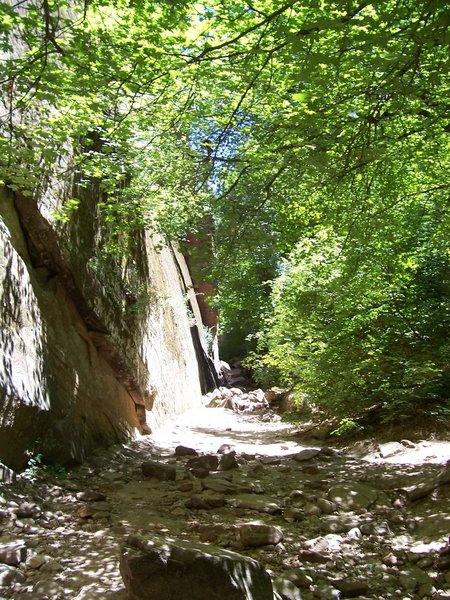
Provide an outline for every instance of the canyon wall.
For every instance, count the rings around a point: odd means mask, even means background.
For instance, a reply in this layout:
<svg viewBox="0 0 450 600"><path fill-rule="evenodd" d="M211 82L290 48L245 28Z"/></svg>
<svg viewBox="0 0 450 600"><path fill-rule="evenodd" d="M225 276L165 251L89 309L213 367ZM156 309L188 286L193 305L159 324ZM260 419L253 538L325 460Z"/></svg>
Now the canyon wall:
<svg viewBox="0 0 450 600"><path fill-rule="evenodd" d="M207 353L200 313L183 256L155 234L138 230L121 235L109 232L99 218L100 190L94 185L75 191L80 201L78 210L64 213L64 219L55 217L73 193L73 184L51 187L37 199L0 189L0 357L0 462L14 469L24 468L28 456L42 454L45 460L60 464L79 463L95 448L150 434L165 418L198 404L202 393L214 386L216 374Z"/></svg>

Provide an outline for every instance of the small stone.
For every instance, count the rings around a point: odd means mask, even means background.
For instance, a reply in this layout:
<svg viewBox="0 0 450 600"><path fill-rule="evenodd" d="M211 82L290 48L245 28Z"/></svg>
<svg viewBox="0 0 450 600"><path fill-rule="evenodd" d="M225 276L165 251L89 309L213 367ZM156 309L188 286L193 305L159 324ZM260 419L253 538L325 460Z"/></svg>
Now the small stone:
<svg viewBox="0 0 450 600"><path fill-rule="evenodd" d="M300 462L306 461L311 459L315 457L320 454L320 450L318 449L304 449L297 453L293 458L295 461Z"/></svg>
<svg viewBox="0 0 450 600"><path fill-rule="evenodd" d="M106 500L106 495L97 491L92 490L88 490L86 491L77 493L76 496L77 499L82 501L89 502L103 501Z"/></svg>
<svg viewBox="0 0 450 600"><path fill-rule="evenodd" d="M63 569L62 565L57 561L53 559L51 559L47 561L40 567L40 572L56 573L62 571Z"/></svg>
<svg viewBox="0 0 450 600"><path fill-rule="evenodd" d="M233 452L235 452L235 448L233 445L227 444L222 444L217 451L217 454L227 454Z"/></svg>
<svg viewBox="0 0 450 600"><path fill-rule="evenodd" d="M340 591L343 598L350 598L357 597L363 595L367 593L369 589L367 582L349 579L343 579L341 580L333 581L332 584Z"/></svg>
<svg viewBox="0 0 450 600"><path fill-rule="evenodd" d="M407 439L402 439L401 442L402 445L408 448L412 449L416 448L416 445L411 441Z"/></svg>
<svg viewBox="0 0 450 600"><path fill-rule="evenodd" d="M29 518L35 518L40 515L41 510L33 503L29 502L25 502L20 504L18 508L15 511L17 517L22 519Z"/></svg>
<svg viewBox="0 0 450 600"><path fill-rule="evenodd" d="M374 526L373 530L373 534L380 537L389 535L391 532L388 522L382 522L380 523L375 523Z"/></svg>
<svg viewBox="0 0 450 600"><path fill-rule="evenodd" d="M22 583L26 580L24 576L20 570L12 566L2 564L0 567L0 588L4 587L8 587L12 586L17 583Z"/></svg>
<svg viewBox="0 0 450 600"><path fill-rule="evenodd" d="M283 473L288 473L292 472L292 468L288 465L280 465L278 469L278 472Z"/></svg>
<svg viewBox="0 0 450 600"><path fill-rule="evenodd" d="M304 518L305 517L305 513L302 509L294 507L289 507L284 510L282 514L284 519L289 522L298 521Z"/></svg>
<svg viewBox="0 0 450 600"><path fill-rule="evenodd" d="M304 505L304 512L309 516L320 516L322 513L321 509L317 505L310 503L308 503Z"/></svg>
<svg viewBox="0 0 450 600"><path fill-rule="evenodd" d="M178 485L177 490L181 492L189 492L193 490L194 486L195 485L191 482L183 482Z"/></svg>
<svg viewBox="0 0 450 600"><path fill-rule="evenodd" d="M167 464L156 461L146 461L141 465L142 473L145 477L153 477L162 481L174 481L176 478L176 467L172 465Z"/></svg>
<svg viewBox="0 0 450 600"><path fill-rule="evenodd" d="M208 477L210 473L208 469L198 467L194 467L190 469L190 473L195 477L199 479L204 479Z"/></svg>
<svg viewBox="0 0 450 600"><path fill-rule="evenodd" d="M329 562L330 556L326 554L319 552L307 550L303 550L299 553L298 557L301 562L321 563L323 564Z"/></svg>
<svg viewBox="0 0 450 600"><path fill-rule="evenodd" d="M321 512L325 514L329 514L333 513L336 509L336 504L324 498L318 498L316 503L319 508L320 508Z"/></svg>
<svg viewBox="0 0 450 600"><path fill-rule="evenodd" d="M205 469L209 471L214 471L218 469L219 460L216 455L204 455L198 456L191 458L186 464L187 469Z"/></svg>
<svg viewBox="0 0 450 600"><path fill-rule="evenodd" d="M35 569L39 569L46 561L47 560L45 556L38 554L34 554L27 559L25 564L28 568Z"/></svg>
<svg viewBox="0 0 450 600"><path fill-rule="evenodd" d="M239 527L239 534L242 545L246 547L256 547L266 545L275 545L283 540L283 532L277 527L269 525L256 523L249 523Z"/></svg>
<svg viewBox="0 0 450 600"><path fill-rule="evenodd" d="M382 562L386 565L391 567L396 565L398 564L398 560L394 553L389 553L382 558Z"/></svg>
<svg viewBox="0 0 450 600"><path fill-rule="evenodd" d="M432 556L427 556L422 558L417 562L417 566L422 569L424 569L428 568L432 566L434 562L434 560Z"/></svg>
<svg viewBox="0 0 450 600"><path fill-rule="evenodd" d="M170 511L172 515L179 517L184 517L186 514L186 510L181 507L177 507Z"/></svg>
<svg viewBox="0 0 450 600"><path fill-rule="evenodd" d="M236 454L234 451L232 452L222 454L219 461L218 470L225 471L233 469L240 467L236 459Z"/></svg>
<svg viewBox="0 0 450 600"><path fill-rule="evenodd" d="M335 588L328 583L321 580L315 587L313 594L313 597L319 600L339 600L341 597L341 593Z"/></svg>
<svg viewBox="0 0 450 600"><path fill-rule="evenodd" d="M315 475L319 473L319 469L317 467L313 466L303 466L302 469L302 473L309 475Z"/></svg>
<svg viewBox="0 0 450 600"><path fill-rule="evenodd" d="M283 578L275 578L273 582L274 600L302 600L300 592L296 585L291 581L287 579Z"/></svg>
<svg viewBox="0 0 450 600"><path fill-rule="evenodd" d="M364 535L369 535L373 533L375 527L375 523L372 521L369 521L362 523L359 527L361 531Z"/></svg>
<svg viewBox="0 0 450 600"><path fill-rule="evenodd" d="M252 494L242 494L241 496L230 501L229 504L237 508L255 511L270 514L281 514L281 506L275 502L271 502L267 497L256 497Z"/></svg>
<svg viewBox="0 0 450 600"><path fill-rule="evenodd" d="M175 455L179 457L188 456L198 456L198 452L193 448L188 447L181 445L180 445L175 448Z"/></svg>
<svg viewBox="0 0 450 600"><path fill-rule="evenodd" d="M359 539L362 537L362 533L360 529L357 527L353 527L355 528L350 529L347 534L347 537L351 539Z"/></svg>
<svg viewBox="0 0 450 600"><path fill-rule="evenodd" d="M292 500L296 501L300 500L304 500L305 496L304 492L301 490L294 490L289 494L289 498Z"/></svg>
<svg viewBox="0 0 450 600"><path fill-rule="evenodd" d="M90 506L85 506L80 509L79 509L77 514L80 518L85 519L92 518L95 512L94 508Z"/></svg>
<svg viewBox="0 0 450 600"><path fill-rule="evenodd" d="M396 455L404 451L405 447L401 443L395 442L388 442L390 443L380 444L379 449L380 456L385 459Z"/></svg>
<svg viewBox="0 0 450 600"><path fill-rule="evenodd" d="M0 544L0 563L6 564L12 566L17 566L21 562L25 561L26 559L27 550L25 544L21 541Z"/></svg>
<svg viewBox="0 0 450 600"><path fill-rule="evenodd" d="M204 510L208 510L225 506L226 502L225 498L222 496L198 495L194 495L187 501L185 506L188 508L198 510L202 509Z"/></svg>
<svg viewBox="0 0 450 600"><path fill-rule="evenodd" d="M283 573L284 578L288 579L294 583L297 587L302 588L309 588L310 585L313 584L313 579L307 574L303 571L299 569L293 569Z"/></svg>

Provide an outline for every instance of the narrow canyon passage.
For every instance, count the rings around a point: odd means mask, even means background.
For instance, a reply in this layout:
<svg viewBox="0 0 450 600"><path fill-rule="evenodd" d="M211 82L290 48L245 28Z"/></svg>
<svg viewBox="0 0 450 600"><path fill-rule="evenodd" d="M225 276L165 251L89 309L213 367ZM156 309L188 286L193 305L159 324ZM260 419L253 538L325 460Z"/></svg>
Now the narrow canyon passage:
<svg viewBox="0 0 450 600"><path fill-rule="evenodd" d="M125 600L128 596L119 571L120 548L129 534L211 544L254 558L262 564L275 582L280 578L293 582L293 588L284 583L284 598L354 598L383 599L450 598L449 552L448 554L450 478L446 462L450 455L450 442L406 440L387 444L361 443L347 449L335 449L299 438L293 425L272 420L273 413L244 414L221 408L202 408L172 419L152 435L132 444L99 452L86 464L59 480L35 474L3 487L0 497L1 544L9 549L8 559L0 565L1 597L19 599ZM268 524L262 539L257 525Z"/></svg>

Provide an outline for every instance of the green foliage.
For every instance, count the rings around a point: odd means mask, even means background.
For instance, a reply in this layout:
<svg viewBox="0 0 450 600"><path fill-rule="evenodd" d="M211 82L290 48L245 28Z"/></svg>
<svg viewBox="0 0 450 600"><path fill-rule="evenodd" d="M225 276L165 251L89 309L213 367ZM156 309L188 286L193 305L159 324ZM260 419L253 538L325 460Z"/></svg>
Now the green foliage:
<svg viewBox="0 0 450 600"><path fill-rule="evenodd" d="M64 480L67 478L67 471L64 466L57 464L50 464L44 463L42 454L29 452L28 455L28 462L27 467L22 474L27 480L34 481L43 476L51 477L51 479Z"/></svg>
<svg viewBox="0 0 450 600"><path fill-rule="evenodd" d="M319 403L348 417L375 401L384 403L386 421L421 412L444 414L448 403L449 253L449 71L450 12L445 2L404 0L373 3L257 0L251 3L216 0L207 3L110 0L76 2L31 0L24 5L1 2L0 43L4 54L0 130L0 180L12 190L40 199L54 182L76 190L68 195L81 199L83 187L96 185L101 189L100 218L108 232L106 252L118 259L135 232L143 228L160 230L168 239L184 239L187 232L201 231L205 222L213 223L216 259L210 274L221 290L216 299L228 355L246 352L259 382L295 387ZM65 223L77 208L76 200L67 201L57 218Z"/></svg>
<svg viewBox="0 0 450 600"><path fill-rule="evenodd" d="M350 434L361 432L363 431L363 427L352 419L350 418L343 418L340 422L338 428L330 433L331 435L335 435L339 437L342 436L346 436Z"/></svg>
<svg viewBox="0 0 450 600"><path fill-rule="evenodd" d="M428 217L420 204L420 221L414 218L414 209L410 206L403 224L400 218L391 225L403 233L401 240L387 237L384 229L379 226L372 236L371 245L349 244L348 240L331 234L329 230L319 230L314 238L306 238L293 250L273 288L273 313L268 321L257 352L250 359L258 376L265 371L265 377L279 383L286 382L307 393L312 400L341 414L357 414L366 406L380 402L384 404L384 420L389 421L435 410L448 398L449 381L448 364L450 349L446 332L450 324L450 261L445 249L433 248Z"/></svg>
<svg viewBox="0 0 450 600"><path fill-rule="evenodd" d="M55 211L52 215L56 220L66 224L70 221L71 217L73 211L77 210L80 203L79 199L68 199L63 205L61 209L57 212Z"/></svg>

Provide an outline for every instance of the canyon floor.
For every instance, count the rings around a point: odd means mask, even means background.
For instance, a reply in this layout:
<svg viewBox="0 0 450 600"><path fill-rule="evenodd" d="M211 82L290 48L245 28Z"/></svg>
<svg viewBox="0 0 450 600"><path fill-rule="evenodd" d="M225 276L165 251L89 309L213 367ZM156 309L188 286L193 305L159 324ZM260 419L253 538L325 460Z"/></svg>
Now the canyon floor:
<svg viewBox="0 0 450 600"><path fill-rule="evenodd" d="M127 445L120 445L96 453L86 464L69 472L60 480L39 468L0 489L0 571L0 599L33 600L126 600L127 596L118 566L120 548L127 535L137 533L149 538L156 534L168 539L197 541L227 548L259 560L275 580L280 577L293 581L301 599L325 599L352 597L372 599L450 599L450 479L449 475L450 441L443 439L400 439L380 444L371 439L337 449L299 435L297 426L279 421L269 411L245 414L228 409L203 407L170 420L155 433ZM242 542L241 528L246 524L265 523L282 532L282 540L275 543ZM143 476L142 465L148 460L175 468L174 481ZM222 462L222 470L202 471L201 456L216 455ZM197 451L201 463L193 470L189 451L176 450L180 446Z"/></svg>

